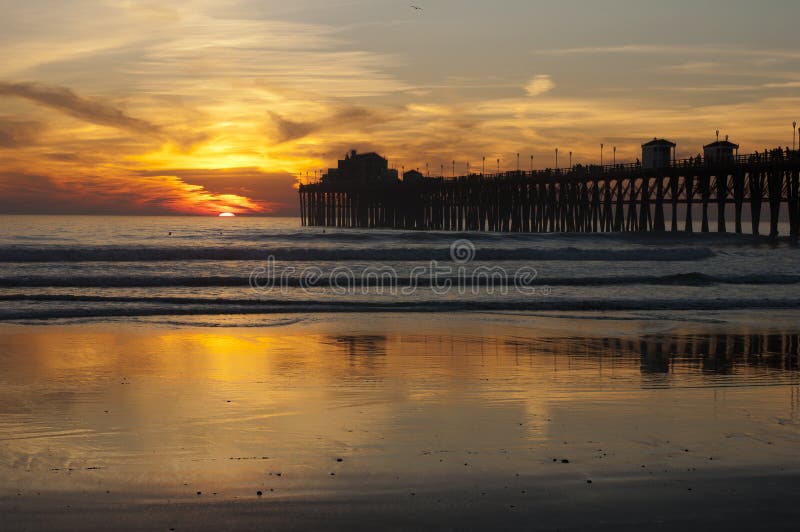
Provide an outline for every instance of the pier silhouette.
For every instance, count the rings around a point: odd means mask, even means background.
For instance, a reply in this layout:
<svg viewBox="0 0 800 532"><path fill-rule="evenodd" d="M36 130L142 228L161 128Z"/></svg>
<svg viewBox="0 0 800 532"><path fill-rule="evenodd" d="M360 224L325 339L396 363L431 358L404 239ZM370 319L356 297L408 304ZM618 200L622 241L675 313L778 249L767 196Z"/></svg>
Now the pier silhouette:
<svg viewBox="0 0 800 532"><path fill-rule="evenodd" d="M414 230L542 233L547 232L687 232L712 230L711 213L716 215L715 231L759 234L763 209L768 213L771 237L779 236L779 223L784 216L789 223L791 237L796 240L800 232L800 152L781 148L747 155L711 156L719 145L736 146L726 140L706 146L706 156L670 161L663 165L643 164L579 165L568 168L467 175L455 177L423 177L416 171L411 179L400 180L395 173L390 179L328 179L299 186L301 217L303 226L354 228L384 228ZM696 208L701 216L698 224L694 219Z"/></svg>

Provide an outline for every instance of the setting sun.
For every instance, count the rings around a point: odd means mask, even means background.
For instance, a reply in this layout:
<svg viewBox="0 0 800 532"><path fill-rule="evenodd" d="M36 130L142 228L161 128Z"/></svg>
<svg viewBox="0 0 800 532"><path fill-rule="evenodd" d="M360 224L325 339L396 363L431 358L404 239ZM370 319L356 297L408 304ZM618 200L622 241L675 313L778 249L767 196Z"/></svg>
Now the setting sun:
<svg viewBox="0 0 800 532"><path fill-rule="evenodd" d="M218 215L218 217L233 217L237 216L233 213L229 212L223 212Z"/></svg>

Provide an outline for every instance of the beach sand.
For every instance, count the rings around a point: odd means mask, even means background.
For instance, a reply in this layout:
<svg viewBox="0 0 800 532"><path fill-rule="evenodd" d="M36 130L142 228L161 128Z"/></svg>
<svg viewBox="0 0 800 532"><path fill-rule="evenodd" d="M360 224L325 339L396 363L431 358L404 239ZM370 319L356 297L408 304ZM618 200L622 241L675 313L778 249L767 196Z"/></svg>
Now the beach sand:
<svg viewBox="0 0 800 532"><path fill-rule="evenodd" d="M383 314L249 317L209 328L202 318L0 326L0 509L4 530L370 530L377 529L708 530L795 529L800 513L796 500L800 494L800 391L797 312L762 313Z"/></svg>

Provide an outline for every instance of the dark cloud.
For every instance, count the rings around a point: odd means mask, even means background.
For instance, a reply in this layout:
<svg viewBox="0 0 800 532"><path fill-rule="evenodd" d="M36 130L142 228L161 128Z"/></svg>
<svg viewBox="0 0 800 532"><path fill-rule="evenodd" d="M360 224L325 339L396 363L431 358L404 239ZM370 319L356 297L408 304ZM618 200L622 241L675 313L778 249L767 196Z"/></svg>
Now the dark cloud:
<svg viewBox="0 0 800 532"><path fill-rule="evenodd" d="M351 124L355 122L366 125L370 125L381 120L378 114L371 110L359 107L351 106L339 109L327 122L333 124L342 123Z"/></svg>
<svg viewBox="0 0 800 532"><path fill-rule="evenodd" d="M140 133L156 135L160 133L160 129L155 125L147 121L129 116L124 111L105 103L80 96L68 88L31 83L18 83L0 82L0 96L16 96L58 110L76 118L99 125L108 126Z"/></svg>
<svg viewBox="0 0 800 532"><path fill-rule="evenodd" d="M315 131L319 128L319 125L307 122L292 121L284 118L278 114L270 111L268 113L276 129L278 143L282 143L302 138Z"/></svg>
<svg viewBox="0 0 800 532"><path fill-rule="evenodd" d="M314 132L326 129L341 129L345 127L353 129L367 129L383 121L381 117L373 111L355 106L338 107L331 115L321 117L317 122L304 122L290 120L272 111L268 112L277 134L277 143L281 143L301 139Z"/></svg>
<svg viewBox="0 0 800 532"><path fill-rule="evenodd" d="M27 146L35 143L43 127L40 123L31 121L24 121L5 119L0 116L0 148L14 148Z"/></svg>

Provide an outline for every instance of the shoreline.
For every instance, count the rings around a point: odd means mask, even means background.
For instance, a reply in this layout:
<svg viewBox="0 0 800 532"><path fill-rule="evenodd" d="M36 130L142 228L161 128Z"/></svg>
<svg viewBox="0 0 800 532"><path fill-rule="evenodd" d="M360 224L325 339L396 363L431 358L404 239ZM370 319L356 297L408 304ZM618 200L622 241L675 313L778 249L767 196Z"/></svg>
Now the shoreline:
<svg viewBox="0 0 800 532"><path fill-rule="evenodd" d="M465 322L479 322L485 319L503 317L511 327L523 326L538 330L543 328L542 322L560 329L559 322L576 320L584 326L588 323L598 322L585 331L590 335L597 334L601 324L607 322L636 322L640 324L635 334L647 333L650 329L659 331L658 322L672 328L676 324L696 324L700 327L717 326L721 328L743 326L788 332L800 331L800 308L782 308L766 307L753 309L668 309L656 308L634 309L567 309L523 310L507 309L485 310L444 310L432 312L421 309L415 311L388 309L378 313L373 309L362 311L346 309L330 312L286 311L241 313L217 314L165 314L134 316L100 316L32 319L28 320L0 320L0 328L43 329L62 327L103 327L107 325L137 328L146 327L210 328L219 330L238 329L320 327L326 322L341 322L364 329L362 318L366 314L375 313L378 321L398 326L405 322L423 321L427 317L439 320L449 315ZM252 321L261 316L266 321Z"/></svg>

